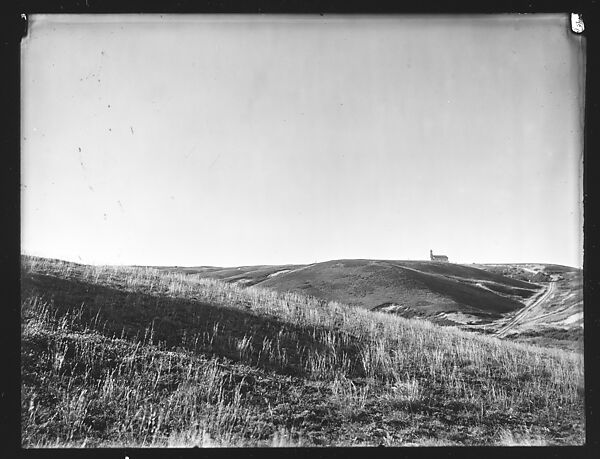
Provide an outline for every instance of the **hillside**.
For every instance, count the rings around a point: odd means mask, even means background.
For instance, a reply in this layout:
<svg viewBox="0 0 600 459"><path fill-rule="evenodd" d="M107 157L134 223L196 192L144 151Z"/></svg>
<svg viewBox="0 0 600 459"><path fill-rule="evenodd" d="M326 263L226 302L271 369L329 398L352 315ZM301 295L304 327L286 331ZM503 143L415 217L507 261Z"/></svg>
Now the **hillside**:
<svg viewBox="0 0 600 459"><path fill-rule="evenodd" d="M292 292L283 293L185 274L140 267L88 266L24 256L22 265L21 424L23 447L74 446L191 446L503 445L582 444L584 440L583 359L581 354L518 344L431 323L316 299Z"/></svg>
<svg viewBox="0 0 600 459"><path fill-rule="evenodd" d="M555 346L583 352L583 271L579 269L558 265L534 264L509 264L497 265L480 265L482 269L519 279L536 279L539 284L543 286L543 290L526 302L524 308L509 314L487 327L488 332L493 332L498 336L545 346Z"/></svg>
<svg viewBox="0 0 600 459"><path fill-rule="evenodd" d="M186 268L160 268L166 271L196 274L240 285L265 287L280 292L291 291L309 295L324 301L336 301L353 306L390 313L406 317L425 318L439 325L451 325L530 343L582 351L583 341L583 294L582 271L575 268L551 264L482 264L464 265L423 261L377 260L336 260L308 265L252 266L225 268L208 267Z"/></svg>
<svg viewBox="0 0 600 459"><path fill-rule="evenodd" d="M510 263L506 264L474 264L473 266L494 274L498 274L515 279L531 282L558 280L562 278L565 274L581 273L581 269L562 265L537 263Z"/></svg>
<svg viewBox="0 0 600 459"><path fill-rule="evenodd" d="M221 280L226 282L239 284L245 286L252 286L267 280L282 273L304 267L305 265L256 265L254 266L243 266L230 268L216 267L157 267L160 271L171 272L176 272L188 274L198 274L206 278L211 278Z"/></svg>
<svg viewBox="0 0 600 459"><path fill-rule="evenodd" d="M291 291L305 294L327 301L334 301L367 309L390 312L407 317L424 317L441 324L487 323L500 318L506 314L524 307L523 302L541 289L540 285L508 277L470 266L422 261L358 260L336 260L308 265L265 266L230 268L185 268L171 269L179 272L198 273L203 276L246 285L254 285L282 292Z"/></svg>

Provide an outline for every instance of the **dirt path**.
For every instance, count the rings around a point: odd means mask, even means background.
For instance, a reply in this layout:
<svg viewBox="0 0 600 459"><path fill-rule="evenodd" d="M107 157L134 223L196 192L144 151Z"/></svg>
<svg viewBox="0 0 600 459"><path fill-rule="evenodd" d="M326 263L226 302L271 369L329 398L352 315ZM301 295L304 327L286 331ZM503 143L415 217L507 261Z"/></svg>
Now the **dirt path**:
<svg viewBox="0 0 600 459"><path fill-rule="evenodd" d="M522 323L524 318L528 315L541 304L545 302L550 296L554 292L556 283L554 282L550 282L545 292L544 292L531 303L519 311L515 316L508 320L508 322L499 328L494 334L499 337L504 337L518 325Z"/></svg>

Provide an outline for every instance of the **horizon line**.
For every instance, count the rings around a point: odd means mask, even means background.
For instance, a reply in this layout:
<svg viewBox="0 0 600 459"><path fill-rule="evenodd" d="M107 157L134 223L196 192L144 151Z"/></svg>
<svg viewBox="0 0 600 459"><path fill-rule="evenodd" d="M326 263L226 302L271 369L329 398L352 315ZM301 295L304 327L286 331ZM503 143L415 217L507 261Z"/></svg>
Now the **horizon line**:
<svg viewBox="0 0 600 459"><path fill-rule="evenodd" d="M262 266L304 266L330 262L337 261L366 260L364 261L393 261L424 262L432 261L428 259L402 259L396 258L392 259L372 258L337 258L306 263L264 263L242 264L225 266L215 265L204 265L200 264L192 265L164 264L141 264L119 263L89 263L56 257L36 255L29 253L21 252L21 256L33 257L51 260L55 260L82 265L95 266L112 266L135 267L162 268L232 268ZM550 262L468 262L461 261L457 262L449 261L444 263L459 265L549 265L562 266L570 268L582 270L583 266L574 266L560 263Z"/></svg>

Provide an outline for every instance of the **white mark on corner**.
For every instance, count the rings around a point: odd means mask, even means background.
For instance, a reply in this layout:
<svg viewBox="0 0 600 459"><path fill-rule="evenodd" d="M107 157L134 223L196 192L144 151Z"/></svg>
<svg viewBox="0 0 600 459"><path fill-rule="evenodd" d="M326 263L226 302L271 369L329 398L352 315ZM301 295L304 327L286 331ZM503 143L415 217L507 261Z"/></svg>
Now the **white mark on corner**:
<svg viewBox="0 0 600 459"><path fill-rule="evenodd" d="M574 33L582 33L585 29L583 20L581 15L576 13L572 13L571 16L571 28Z"/></svg>

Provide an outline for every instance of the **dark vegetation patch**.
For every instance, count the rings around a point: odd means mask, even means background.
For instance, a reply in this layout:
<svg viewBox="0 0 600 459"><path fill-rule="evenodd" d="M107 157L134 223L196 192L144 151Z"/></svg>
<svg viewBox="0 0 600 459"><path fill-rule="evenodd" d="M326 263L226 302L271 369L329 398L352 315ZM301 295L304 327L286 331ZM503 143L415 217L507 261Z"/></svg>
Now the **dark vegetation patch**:
<svg viewBox="0 0 600 459"><path fill-rule="evenodd" d="M531 337L545 337L558 340L583 340L583 328L544 328L539 330L535 330L531 329L520 333L520 336L528 338Z"/></svg>
<svg viewBox="0 0 600 459"><path fill-rule="evenodd" d="M531 344L543 347L552 347L569 351L583 353L584 345L584 333L583 328L577 327L572 327L567 329L555 328L544 328L540 330L529 330L521 332L512 338L517 341Z"/></svg>
<svg viewBox="0 0 600 459"><path fill-rule="evenodd" d="M263 368L275 368L282 374L303 374L308 350L327 352L326 346L315 339L315 335L331 331L320 326L309 329L281 321L276 318L253 313L250 308L217 305L164 296L130 292L77 280L67 280L45 275L32 275L23 278L22 289L25 297L39 295L53 301L56 312L61 315L77 310L81 322L86 324L94 322L105 335L137 340L143 339L153 344L161 344L169 348L180 347L199 353L224 357L235 360L243 359ZM349 343L341 349L356 363L359 343L348 333L333 330L333 334L339 339ZM279 361L275 364L259 345L277 336L277 354L287 356L285 364ZM244 351L240 350L240 342L251 336L254 345ZM360 376L360 370L354 365L354 370Z"/></svg>
<svg viewBox="0 0 600 459"><path fill-rule="evenodd" d="M512 311L523 307L522 303L493 293L453 279L437 277L420 273L413 273L427 288L435 292L441 292L459 305L464 305L463 312L467 313L472 312L483 312L495 316L500 317L502 313Z"/></svg>
<svg viewBox="0 0 600 459"><path fill-rule="evenodd" d="M530 284L521 280L505 276L501 273L488 271L474 267L449 263L410 262L397 263L398 266L404 266L414 268L426 273L441 275L447 277L454 277L479 281L485 281L503 284L517 288L531 288Z"/></svg>

